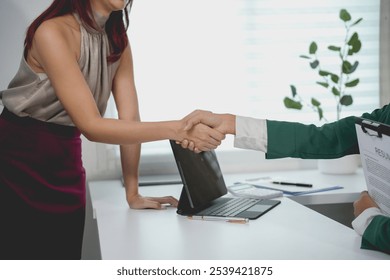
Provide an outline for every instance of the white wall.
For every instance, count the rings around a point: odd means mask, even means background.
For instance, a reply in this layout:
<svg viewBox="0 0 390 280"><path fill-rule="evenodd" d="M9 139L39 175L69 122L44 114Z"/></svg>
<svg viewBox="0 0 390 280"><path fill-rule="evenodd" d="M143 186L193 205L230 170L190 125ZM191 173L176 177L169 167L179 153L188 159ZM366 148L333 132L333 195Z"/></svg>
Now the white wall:
<svg viewBox="0 0 390 280"><path fill-rule="evenodd" d="M0 46L0 60L2 64L0 68L0 88L2 89L6 88L10 80L13 76L18 68L23 48L23 43L26 29L29 23L46 7L51 3L51 0L36 0L32 1L18 0L2 0L0 3L0 39L1 37Z"/></svg>

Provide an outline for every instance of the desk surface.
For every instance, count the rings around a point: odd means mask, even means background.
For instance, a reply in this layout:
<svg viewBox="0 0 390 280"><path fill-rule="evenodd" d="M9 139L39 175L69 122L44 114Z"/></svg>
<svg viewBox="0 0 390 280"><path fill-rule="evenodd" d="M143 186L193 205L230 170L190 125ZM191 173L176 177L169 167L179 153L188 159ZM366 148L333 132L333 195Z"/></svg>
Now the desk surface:
<svg viewBox="0 0 390 280"><path fill-rule="evenodd" d="M92 204L94 215L97 220L102 259L130 259L151 260L175 259L192 260L219 259L223 260L236 259L390 259L390 255L378 252L360 249L361 238L353 230L302 205L286 197L280 198L281 204L263 216L246 224L234 224L221 221L202 221L190 220L176 214L176 208L169 208L165 210L133 210L128 207L121 181L102 181L89 183ZM361 171L353 175L341 175L333 176L321 174L316 170L303 171L268 172L267 175L284 176L292 179L299 178L325 185L334 184L342 185L344 189L329 192L327 197L333 197L337 194L355 194L364 189L364 177ZM172 195L179 198L182 186L178 185L140 187L140 193L145 196L159 196ZM248 174L246 175L232 175L224 176L227 184L262 174ZM309 196L315 198L324 194Z"/></svg>

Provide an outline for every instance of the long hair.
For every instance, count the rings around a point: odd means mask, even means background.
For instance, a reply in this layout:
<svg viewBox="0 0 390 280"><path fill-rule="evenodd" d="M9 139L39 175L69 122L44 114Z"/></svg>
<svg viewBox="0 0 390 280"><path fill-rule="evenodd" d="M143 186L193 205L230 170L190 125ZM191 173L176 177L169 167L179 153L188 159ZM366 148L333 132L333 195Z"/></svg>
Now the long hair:
<svg viewBox="0 0 390 280"><path fill-rule="evenodd" d="M25 56L31 48L34 35L39 26L45 21L56 17L68 14L76 13L84 23L92 27L94 26L94 20L92 17L92 9L89 0L54 0L52 4L40 15L34 20L28 28L27 31L24 43L24 49ZM105 24L105 28L111 48L110 54L107 59L110 62L114 62L118 60L126 47L128 43L127 31L129 24L129 12L132 6L133 0L128 0L125 9L120 11L115 11L111 13L109 18Z"/></svg>

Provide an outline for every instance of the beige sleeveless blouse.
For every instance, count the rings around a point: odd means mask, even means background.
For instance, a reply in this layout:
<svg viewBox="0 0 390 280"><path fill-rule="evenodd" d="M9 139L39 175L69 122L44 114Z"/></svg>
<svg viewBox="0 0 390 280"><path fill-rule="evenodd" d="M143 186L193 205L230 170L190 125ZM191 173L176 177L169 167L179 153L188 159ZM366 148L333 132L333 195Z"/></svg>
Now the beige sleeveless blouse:
<svg viewBox="0 0 390 280"><path fill-rule="evenodd" d="M10 111L19 116L23 117L28 116L42 121L65 125L74 126L73 122L58 99L49 79L46 74L34 72L23 57L18 71L6 90L0 92L0 99L5 107ZM87 25L82 23L76 15L75 16L80 23L81 39L81 48L80 57L78 62L81 70L88 84L101 115L104 116L111 90L113 78L116 72L119 62L112 63L108 63L107 59L110 49L108 38L104 30L104 25L107 19L99 15L95 15L96 27L92 28Z"/></svg>

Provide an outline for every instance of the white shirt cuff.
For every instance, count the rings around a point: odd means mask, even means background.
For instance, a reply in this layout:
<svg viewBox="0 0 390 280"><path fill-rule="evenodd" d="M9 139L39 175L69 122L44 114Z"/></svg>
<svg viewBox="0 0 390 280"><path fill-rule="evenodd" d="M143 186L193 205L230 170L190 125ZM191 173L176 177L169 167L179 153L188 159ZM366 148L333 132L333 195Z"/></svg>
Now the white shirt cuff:
<svg viewBox="0 0 390 280"><path fill-rule="evenodd" d="M259 150L265 152L267 151L267 129L266 120L257 119L248 117L236 116L236 134L234 140L234 146L238 148L247 149Z"/></svg>
<svg viewBox="0 0 390 280"><path fill-rule="evenodd" d="M352 225L354 229L358 234L362 236L368 226L371 222L374 217L378 215L383 215L379 208L373 207L369 208L365 210L357 217L353 220Z"/></svg>

